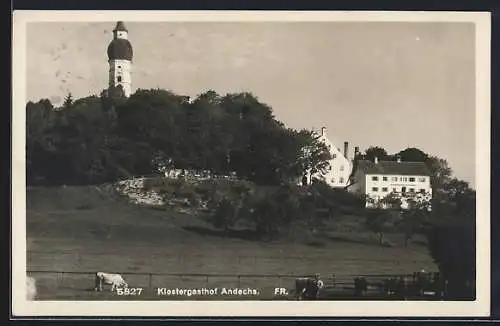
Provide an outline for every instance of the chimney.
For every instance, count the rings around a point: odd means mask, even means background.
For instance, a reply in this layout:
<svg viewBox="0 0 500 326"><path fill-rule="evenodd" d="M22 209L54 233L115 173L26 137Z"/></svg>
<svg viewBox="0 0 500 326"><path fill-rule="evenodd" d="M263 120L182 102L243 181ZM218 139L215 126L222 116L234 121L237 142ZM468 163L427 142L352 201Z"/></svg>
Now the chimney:
<svg viewBox="0 0 500 326"><path fill-rule="evenodd" d="M378 157L375 156L374 159L374 163L377 164L378 164Z"/></svg>
<svg viewBox="0 0 500 326"><path fill-rule="evenodd" d="M347 158L348 158L348 143L346 140L344 143L344 157Z"/></svg>
<svg viewBox="0 0 500 326"><path fill-rule="evenodd" d="M398 163L401 163L401 157L398 155L396 158Z"/></svg>
<svg viewBox="0 0 500 326"><path fill-rule="evenodd" d="M321 130L321 136L327 137L326 136L326 127L322 127Z"/></svg>

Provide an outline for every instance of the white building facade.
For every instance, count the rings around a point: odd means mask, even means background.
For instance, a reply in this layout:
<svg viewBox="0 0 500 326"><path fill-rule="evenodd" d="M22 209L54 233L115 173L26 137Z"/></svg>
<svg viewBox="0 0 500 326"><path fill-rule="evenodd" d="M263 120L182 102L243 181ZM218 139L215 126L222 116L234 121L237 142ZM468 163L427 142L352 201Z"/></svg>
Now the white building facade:
<svg viewBox="0 0 500 326"><path fill-rule="evenodd" d="M386 208L390 206L382 200L389 196L401 200L401 208L405 209L409 208L412 201L416 203L424 204L429 211L431 208L430 204L432 197L432 190L430 173L425 163L421 162L383 161L379 161L376 157L374 161L362 160L356 161L354 169L350 179L349 191L355 193L366 196L366 208L377 207Z"/></svg>
<svg viewBox="0 0 500 326"><path fill-rule="evenodd" d="M126 97L131 96L131 75L133 52L132 46L128 39L128 31L123 22L119 21L113 31L113 39L109 45L107 50L109 67L109 87L114 88L121 86Z"/></svg>
<svg viewBox="0 0 500 326"><path fill-rule="evenodd" d="M323 127L320 134L317 135L317 139L324 143L329 149L332 158L328 161L329 165L325 173L319 173L319 172L309 175L308 181L311 182L315 179L323 180L330 186L336 188L343 188L347 186L352 169L352 161L348 157L348 142L344 142L344 147L343 152L337 147L335 145L327 136L326 128Z"/></svg>

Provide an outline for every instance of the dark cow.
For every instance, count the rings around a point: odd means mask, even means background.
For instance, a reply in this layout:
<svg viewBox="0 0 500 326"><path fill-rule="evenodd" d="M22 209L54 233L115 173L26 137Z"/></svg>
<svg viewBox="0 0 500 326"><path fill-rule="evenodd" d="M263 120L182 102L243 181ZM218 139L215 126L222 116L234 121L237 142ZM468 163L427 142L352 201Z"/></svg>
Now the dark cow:
<svg viewBox="0 0 500 326"><path fill-rule="evenodd" d="M396 284L396 289L395 293L398 297L403 298L406 296L407 288L407 286L406 281L404 277L400 276Z"/></svg>
<svg viewBox="0 0 500 326"><path fill-rule="evenodd" d="M295 288L297 300L309 299L310 300L317 300L319 297L319 291L323 288L324 284L320 277L317 273L314 278L310 278L306 277L302 278L297 278L295 281Z"/></svg>
<svg viewBox="0 0 500 326"><path fill-rule="evenodd" d="M391 278L384 280L383 284L384 294L385 295L390 295L388 296L394 295L396 294L397 280L396 278Z"/></svg>
<svg viewBox="0 0 500 326"><path fill-rule="evenodd" d="M432 280L432 274L423 270L416 274L417 287L419 291L420 296L428 295L430 294L434 294Z"/></svg>
<svg viewBox="0 0 500 326"><path fill-rule="evenodd" d="M413 274L413 294L416 294L420 296L429 296L444 297L447 290L447 281L443 279L439 273L431 273L424 270Z"/></svg>
<svg viewBox="0 0 500 326"><path fill-rule="evenodd" d="M367 280L363 277L356 277L354 280L354 292L355 296L359 296L366 295L368 288L368 284Z"/></svg>
<svg viewBox="0 0 500 326"><path fill-rule="evenodd" d="M433 288L435 292L435 296L436 296L442 299L446 295L447 289L447 284L448 282L442 278L440 273L435 273L433 274L432 283L432 288Z"/></svg>
<svg viewBox="0 0 500 326"><path fill-rule="evenodd" d="M406 292L406 283L404 278L402 277L397 278L393 277L393 278L386 279L384 282L384 294L387 295L391 296L404 297Z"/></svg>

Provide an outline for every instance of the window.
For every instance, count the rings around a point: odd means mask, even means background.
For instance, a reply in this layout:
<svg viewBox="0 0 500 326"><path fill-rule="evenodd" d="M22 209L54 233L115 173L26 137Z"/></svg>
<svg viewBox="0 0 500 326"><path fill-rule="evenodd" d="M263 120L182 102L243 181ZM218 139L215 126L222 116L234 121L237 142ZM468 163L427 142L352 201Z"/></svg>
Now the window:
<svg viewBox="0 0 500 326"><path fill-rule="evenodd" d="M121 66L117 66L118 69L121 69Z"/></svg>
<svg viewBox="0 0 500 326"><path fill-rule="evenodd" d="M400 181L405 182L409 181L408 180L408 178L406 177L400 177Z"/></svg>
<svg viewBox="0 0 500 326"><path fill-rule="evenodd" d="M387 187L383 187L382 190L382 192L388 192L388 188Z"/></svg>
<svg viewBox="0 0 500 326"><path fill-rule="evenodd" d="M402 187L401 190L401 191L403 194L406 193L406 187Z"/></svg>
<svg viewBox="0 0 500 326"><path fill-rule="evenodd" d="M398 181L398 177L392 177L392 179L390 180L394 181Z"/></svg>
<svg viewBox="0 0 500 326"><path fill-rule="evenodd" d="M333 183L335 183L335 178L332 178L331 181Z"/></svg>
<svg viewBox="0 0 500 326"><path fill-rule="evenodd" d="M122 77L120 76L118 76L117 79L118 82L121 82L122 81Z"/></svg>
<svg viewBox="0 0 500 326"><path fill-rule="evenodd" d="M332 154L332 159L335 159L337 157L336 154Z"/></svg>
<svg viewBox="0 0 500 326"><path fill-rule="evenodd" d="M385 177L382 177L383 182L384 181L387 181L388 179L388 178L384 176Z"/></svg>
<svg viewBox="0 0 500 326"><path fill-rule="evenodd" d="M372 181L378 181L378 177L376 176L372 176Z"/></svg>
<svg viewBox="0 0 500 326"><path fill-rule="evenodd" d="M378 192L378 187L373 187L372 190L374 192Z"/></svg>
<svg viewBox="0 0 500 326"><path fill-rule="evenodd" d="M411 182L415 182L415 178L414 177L410 177L409 180Z"/></svg>
<svg viewBox="0 0 500 326"><path fill-rule="evenodd" d="M393 188L393 192L396 193L397 192L397 188Z"/></svg>
<svg viewBox="0 0 500 326"><path fill-rule="evenodd" d="M425 192L425 189L420 189L420 193L425 194L426 190Z"/></svg>
<svg viewBox="0 0 500 326"><path fill-rule="evenodd" d="M419 180L419 182L426 182L426 178L424 177L420 177Z"/></svg>
<svg viewBox="0 0 500 326"><path fill-rule="evenodd" d="M416 192L415 191L415 189L413 188L409 188L409 192L412 193Z"/></svg>
<svg viewBox="0 0 500 326"><path fill-rule="evenodd" d="M344 183L344 178L342 177L339 178L339 183Z"/></svg>
<svg viewBox="0 0 500 326"><path fill-rule="evenodd" d="M340 167L340 171L344 171L344 165L341 165Z"/></svg>

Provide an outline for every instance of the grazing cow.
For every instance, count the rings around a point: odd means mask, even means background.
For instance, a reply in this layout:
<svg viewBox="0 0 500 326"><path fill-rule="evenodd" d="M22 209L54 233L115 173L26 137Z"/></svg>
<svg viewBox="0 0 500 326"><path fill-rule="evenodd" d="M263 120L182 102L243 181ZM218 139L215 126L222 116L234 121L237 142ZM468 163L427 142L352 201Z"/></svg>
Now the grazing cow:
<svg viewBox="0 0 500 326"><path fill-rule="evenodd" d="M28 276L27 277L27 300L31 300L30 301L35 299L37 294L36 283L36 282L35 278Z"/></svg>
<svg viewBox="0 0 500 326"><path fill-rule="evenodd" d="M297 300L308 299L314 300L319 298L319 294L320 290L324 287L324 282L320 279L320 275L316 274L314 278L310 278L306 277L302 278L297 278L295 282L296 284L296 294Z"/></svg>
<svg viewBox="0 0 500 326"><path fill-rule="evenodd" d="M103 289L103 284L110 284L111 286L111 291L113 291L117 288L122 287L127 289L128 285L120 274L113 274L101 272L97 272L95 276L95 291L102 291Z"/></svg>

